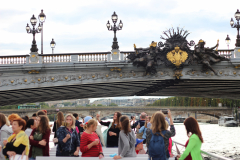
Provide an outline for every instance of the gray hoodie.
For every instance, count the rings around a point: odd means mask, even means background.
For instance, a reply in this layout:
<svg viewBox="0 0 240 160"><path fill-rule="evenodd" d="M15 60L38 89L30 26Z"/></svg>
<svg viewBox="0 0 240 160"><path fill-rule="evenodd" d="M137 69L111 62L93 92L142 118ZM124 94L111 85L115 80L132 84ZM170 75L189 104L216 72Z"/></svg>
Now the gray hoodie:
<svg viewBox="0 0 240 160"><path fill-rule="evenodd" d="M0 131L0 145L2 145L2 149L4 147L3 143L3 139L6 138L7 138L13 134L12 128L8 126L6 125L7 124L3 125ZM0 160L5 160L5 156L2 154L2 150L0 153Z"/></svg>
<svg viewBox="0 0 240 160"><path fill-rule="evenodd" d="M134 157L138 156L136 154L135 148L136 140L135 134L133 130L131 130L127 136L124 132L124 131L121 130L119 134L118 149L118 155L120 155L122 157Z"/></svg>

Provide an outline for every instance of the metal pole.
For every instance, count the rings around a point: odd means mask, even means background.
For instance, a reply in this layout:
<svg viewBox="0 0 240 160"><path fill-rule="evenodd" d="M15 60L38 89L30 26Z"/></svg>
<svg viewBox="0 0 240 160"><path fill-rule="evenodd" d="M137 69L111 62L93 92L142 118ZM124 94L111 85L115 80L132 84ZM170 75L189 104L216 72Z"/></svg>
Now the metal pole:
<svg viewBox="0 0 240 160"><path fill-rule="evenodd" d="M43 22L40 24L42 25L41 36L41 54L43 54Z"/></svg>
<svg viewBox="0 0 240 160"><path fill-rule="evenodd" d="M54 49L52 47L52 55L54 53Z"/></svg>

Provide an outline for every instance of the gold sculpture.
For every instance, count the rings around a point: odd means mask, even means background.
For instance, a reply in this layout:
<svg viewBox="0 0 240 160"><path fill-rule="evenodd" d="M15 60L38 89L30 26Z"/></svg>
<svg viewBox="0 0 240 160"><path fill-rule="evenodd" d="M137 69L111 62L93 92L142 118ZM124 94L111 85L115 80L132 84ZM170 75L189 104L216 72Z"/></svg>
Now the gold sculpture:
<svg viewBox="0 0 240 160"><path fill-rule="evenodd" d="M188 53L184 51L180 50L181 49L177 46L174 48L175 49L167 53L167 55L166 55L168 60L172 62L178 69L180 65L186 61L188 57Z"/></svg>

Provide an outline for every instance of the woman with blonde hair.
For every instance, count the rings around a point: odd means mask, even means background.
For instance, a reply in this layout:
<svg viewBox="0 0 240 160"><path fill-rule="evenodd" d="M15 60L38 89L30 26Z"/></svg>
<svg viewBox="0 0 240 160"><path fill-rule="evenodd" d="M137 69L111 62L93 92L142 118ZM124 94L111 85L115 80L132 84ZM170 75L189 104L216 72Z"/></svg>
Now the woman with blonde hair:
<svg viewBox="0 0 240 160"><path fill-rule="evenodd" d="M57 138L57 135L56 134L58 129L62 124L63 121L64 123L64 117L63 112L59 111L57 114L57 119L54 123L52 132L53 130L54 134L54 138Z"/></svg>
<svg viewBox="0 0 240 160"><path fill-rule="evenodd" d="M154 159L155 158L162 159L164 160L169 159L170 156L168 150L169 142L169 138L175 136L175 130L170 110L168 110L168 116L170 119L170 131L167 130L166 127L165 115L161 112L156 112L152 118L151 117L152 124L151 129L147 129L146 136L146 140L148 151L149 157Z"/></svg>
<svg viewBox="0 0 240 160"><path fill-rule="evenodd" d="M78 134L76 130L75 123L75 117L71 114L67 114L64 119L64 121L63 126L59 127L57 131L58 143L56 155L57 156L69 157L68 156L74 157L78 157L79 155L79 149L80 143Z"/></svg>
<svg viewBox="0 0 240 160"><path fill-rule="evenodd" d="M82 153L82 157L99 157L99 159L103 158L104 157L101 144L98 136L95 132L98 124L96 120L92 119L91 119L87 121L84 126L84 131L81 137L81 140L80 149Z"/></svg>
<svg viewBox="0 0 240 160"><path fill-rule="evenodd" d="M4 146L3 140L5 139L5 141L7 141L6 139L10 136L11 136L13 132L12 130L13 129L9 127L10 124L8 120L4 114L0 113L0 144L3 148ZM3 152L0 152L0 160L5 160L5 156L1 153ZM7 124L8 122L9 124L9 125Z"/></svg>
<svg viewBox="0 0 240 160"><path fill-rule="evenodd" d="M36 156L49 156L49 141L51 130L49 125L49 121L48 117L44 115L40 115L39 117L40 121L38 126L32 130L32 132L29 137L30 145L31 145L29 155L30 160L35 160L36 158Z"/></svg>
<svg viewBox="0 0 240 160"><path fill-rule="evenodd" d="M151 119L151 117L147 117L145 122L144 126L142 126L139 130L137 127L137 133L142 133L143 131L142 139L144 139L143 144L147 143L146 142L146 132L148 127L147 126Z"/></svg>

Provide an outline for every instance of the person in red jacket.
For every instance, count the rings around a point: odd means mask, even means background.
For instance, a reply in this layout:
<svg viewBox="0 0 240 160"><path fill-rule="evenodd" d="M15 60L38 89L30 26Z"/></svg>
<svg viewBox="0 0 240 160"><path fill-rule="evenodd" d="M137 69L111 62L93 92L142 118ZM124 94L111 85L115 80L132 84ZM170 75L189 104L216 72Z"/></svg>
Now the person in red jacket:
<svg viewBox="0 0 240 160"><path fill-rule="evenodd" d="M29 160L35 160L36 158L36 156L49 156L49 144L50 132L51 132L49 124L49 120L47 116L43 115L42 115L38 117L40 119L38 127L34 129L33 130L29 138L30 146L31 144L29 155Z"/></svg>
<svg viewBox="0 0 240 160"><path fill-rule="evenodd" d="M87 122L86 122L84 126L84 130L85 130L81 136L80 150L82 153L82 157L99 157L99 159L103 158L104 157L101 144L98 136L95 132L98 124L96 120L92 119Z"/></svg>

